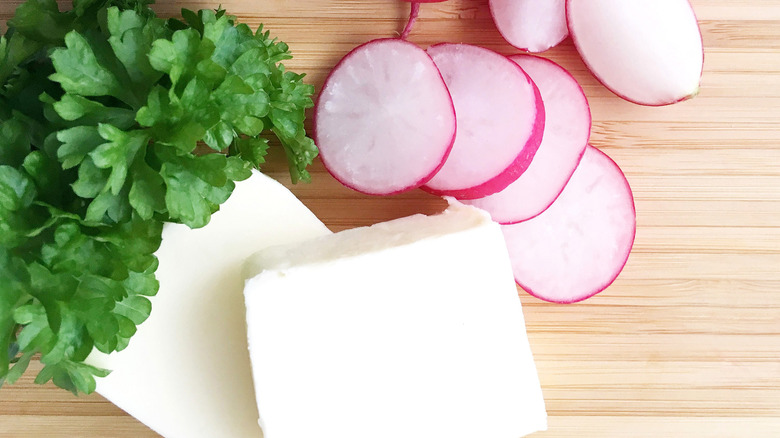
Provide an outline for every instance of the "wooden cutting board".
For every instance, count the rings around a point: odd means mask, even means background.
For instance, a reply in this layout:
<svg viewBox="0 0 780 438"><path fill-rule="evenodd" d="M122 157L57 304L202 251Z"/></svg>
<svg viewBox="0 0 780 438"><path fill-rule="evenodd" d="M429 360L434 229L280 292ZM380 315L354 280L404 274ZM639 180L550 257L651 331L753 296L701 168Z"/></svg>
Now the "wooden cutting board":
<svg viewBox="0 0 780 438"><path fill-rule="evenodd" d="M583 66L569 40L544 55L570 69L589 95L593 116L592 143L608 153L625 170L636 197L638 232L634 250L622 275L612 287L592 299L576 305L552 305L521 294L550 418L548 431L537 437L780 437L780 0L693 0L702 30L706 55L701 94L693 100L657 109L625 103L598 84ZM295 59L286 63L291 70L308 73L310 82L319 88L328 70L350 49L372 38L395 36L402 29L410 5L393 0L221 0L224 8L252 26L260 24L291 46ZM34 386L31 377L40 368L36 363L19 384L0 390L0 437L152 437L157 435L97 395L75 397L50 385ZM386 198L365 197L340 186L317 163L312 184L291 186L296 195L335 231L421 212L428 213L441 209L442 201L419 191ZM424 4L410 40L424 46L443 41L479 44L506 54L516 53L494 29L486 0L451 0L444 3ZM181 8L215 7L218 2L162 1L155 8L164 16L176 15ZM283 162L273 159L266 172L288 184ZM20 0L0 0L0 22L10 17Z"/></svg>

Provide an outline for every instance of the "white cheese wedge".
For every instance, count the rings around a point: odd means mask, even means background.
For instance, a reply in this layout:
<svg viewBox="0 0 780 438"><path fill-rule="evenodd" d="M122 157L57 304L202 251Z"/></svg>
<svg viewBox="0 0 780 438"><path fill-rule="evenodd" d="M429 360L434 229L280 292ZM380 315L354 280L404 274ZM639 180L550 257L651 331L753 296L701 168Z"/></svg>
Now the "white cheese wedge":
<svg viewBox="0 0 780 438"><path fill-rule="evenodd" d="M170 438L257 438L262 436L258 422L247 346L241 265L248 255L267 246L304 240L331 233L289 190L270 178L256 172L250 179L237 183L235 191L204 228L192 230L185 226L169 224L164 227L162 244L158 251L160 291L152 300L152 315L142 324L126 349L110 355L95 352L87 359L90 364L114 370L109 376L98 381L97 392L163 436Z"/></svg>
<svg viewBox="0 0 780 438"><path fill-rule="evenodd" d="M267 438L515 438L546 429L546 413L540 385L525 330L522 311L502 233L484 211L457 204L438 216L417 215L364 228L353 229L298 244L267 248L247 261L245 293L249 344L260 422Z"/></svg>

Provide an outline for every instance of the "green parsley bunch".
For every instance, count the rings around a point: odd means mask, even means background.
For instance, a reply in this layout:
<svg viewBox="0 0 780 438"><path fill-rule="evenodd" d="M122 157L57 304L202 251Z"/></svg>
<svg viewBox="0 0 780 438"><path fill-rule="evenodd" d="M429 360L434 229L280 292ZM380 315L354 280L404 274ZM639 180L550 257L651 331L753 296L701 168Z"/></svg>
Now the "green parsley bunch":
<svg viewBox="0 0 780 438"><path fill-rule="evenodd" d="M60 12L54 0L27 0L17 10L0 42L0 385L18 380L36 353L44 365L35 382L50 382L75 393L95 391L95 376L104 376L109 372L83 363L93 348L106 353L122 350L151 311L150 297L159 290L155 274L163 222L177 222L200 228L231 194L235 181L245 179L264 162L270 135L277 137L286 153L293 182L310 178L306 169L318 152L303 128L304 110L312 106L313 87L304 83L302 75L286 71L281 61L291 58L287 45L270 38L261 28L255 32L221 10L182 11L183 20L157 18L146 0L74 0L72 11ZM208 148L214 153L195 153Z"/></svg>

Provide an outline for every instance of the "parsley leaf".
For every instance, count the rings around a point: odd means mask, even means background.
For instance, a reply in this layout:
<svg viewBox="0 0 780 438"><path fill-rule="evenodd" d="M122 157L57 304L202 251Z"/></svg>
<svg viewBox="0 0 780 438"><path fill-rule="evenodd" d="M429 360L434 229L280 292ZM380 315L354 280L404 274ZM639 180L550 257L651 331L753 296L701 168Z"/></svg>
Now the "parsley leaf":
<svg viewBox="0 0 780 438"><path fill-rule="evenodd" d="M59 82L63 89L67 93L84 96L113 96L121 99L123 88L115 76L106 68L98 63L96 56L85 37L73 30L65 36L66 49L59 49L54 51L51 56L56 72L49 78L56 82Z"/></svg>

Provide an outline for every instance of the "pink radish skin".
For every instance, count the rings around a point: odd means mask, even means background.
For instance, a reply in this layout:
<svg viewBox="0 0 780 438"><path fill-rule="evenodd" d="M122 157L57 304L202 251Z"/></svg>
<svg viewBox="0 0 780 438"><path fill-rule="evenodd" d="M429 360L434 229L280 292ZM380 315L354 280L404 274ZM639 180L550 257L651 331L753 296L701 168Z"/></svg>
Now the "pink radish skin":
<svg viewBox="0 0 780 438"><path fill-rule="evenodd" d="M572 303L586 299L605 289L616 279L627 261L636 234L636 214L632 193L626 178L615 162L596 148L588 146L570 181L553 205L544 212L531 220L502 227L517 283L530 294L544 300L559 303Z"/></svg>
<svg viewBox="0 0 780 438"><path fill-rule="evenodd" d="M661 106L677 103L698 95L702 75L704 54L702 37L694 11L688 0L658 0L651 2L636 0L567 0L566 10L568 27L574 43L584 62L597 80L619 97L637 104L649 106Z"/></svg>
<svg viewBox="0 0 780 438"><path fill-rule="evenodd" d="M453 104L446 86L437 68L426 52L413 44L399 39L381 39L368 42L354 49L339 62L325 81L317 102L314 115L314 134L322 162L331 175L347 187L370 195L387 195L402 192L419 186L429 180L443 165L454 143L456 124Z"/></svg>
<svg viewBox="0 0 780 438"><path fill-rule="evenodd" d="M543 139L531 163L521 176L502 191L479 199L462 201L489 212L494 220L502 224L510 224L526 220L536 216L548 208L559 195L575 170L588 143L591 127L591 115L587 99L581 87L571 74L554 62L547 59L529 55L516 55L509 58L519 64L537 85L545 105L545 123Z"/></svg>
<svg viewBox="0 0 780 438"><path fill-rule="evenodd" d="M565 0L490 0L489 4L494 23L505 40L519 49L535 53L542 52L559 44L568 36L568 28L566 23Z"/></svg>
<svg viewBox="0 0 780 438"><path fill-rule="evenodd" d="M480 198L497 192L505 188L526 170L541 142L545 123L545 112L539 91L533 82L518 65L505 57L488 49L464 44L438 44L428 48L428 52L438 67L450 91L455 107L458 131L451 153L441 170L421 188L430 193L462 199Z"/></svg>

